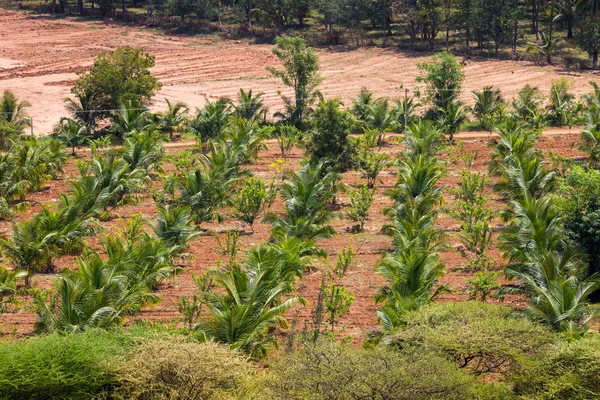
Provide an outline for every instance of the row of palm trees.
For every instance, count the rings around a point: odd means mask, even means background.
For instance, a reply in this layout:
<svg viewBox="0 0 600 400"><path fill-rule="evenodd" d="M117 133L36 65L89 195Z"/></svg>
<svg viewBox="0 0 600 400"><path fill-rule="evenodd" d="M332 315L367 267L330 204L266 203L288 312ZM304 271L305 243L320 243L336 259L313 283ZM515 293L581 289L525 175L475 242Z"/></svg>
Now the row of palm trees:
<svg viewBox="0 0 600 400"><path fill-rule="evenodd" d="M577 251L575 245L569 242L563 230L561 216L553 202L551 195L557 183L555 172L546 168L542 153L535 146L538 135L514 123L496 131L500 138L493 141L491 172L501 177L496 189L509 199L509 208L503 211L502 216L510 225L499 235L499 243L504 257L508 260L507 275L519 281L522 285L517 289L530 295L530 307L526 310L529 315L554 329L565 332L568 337L580 337L587 329L587 323L595 314L595 309L589 304L588 297L600 287L600 275L587 276L585 256Z"/></svg>
<svg viewBox="0 0 600 400"><path fill-rule="evenodd" d="M445 164L437 158L442 142L442 132L427 120L411 125L404 138L406 149L398 162L399 168L397 184L387 193L395 204L384 211L392 221L383 227L383 232L392 237L393 251L384 255L377 268L387 282L386 286L381 288L376 298L376 302L382 305L378 312L378 316L383 328L384 334L389 334L404 325L404 315L408 312L417 310L432 301L445 288L438 285L438 279L444 274L445 268L438 254L443 247L443 233L434 226L442 200L442 190L438 185L445 172Z"/></svg>

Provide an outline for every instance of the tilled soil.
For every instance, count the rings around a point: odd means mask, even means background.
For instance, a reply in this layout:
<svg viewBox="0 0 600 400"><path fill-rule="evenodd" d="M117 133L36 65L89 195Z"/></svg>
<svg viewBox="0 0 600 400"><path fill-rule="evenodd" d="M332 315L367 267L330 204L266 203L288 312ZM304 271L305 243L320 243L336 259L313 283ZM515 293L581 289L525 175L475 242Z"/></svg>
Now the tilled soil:
<svg viewBox="0 0 600 400"><path fill-rule="evenodd" d="M353 234L348 231L354 223L345 216L349 201L348 194L339 194L340 210L344 216L332 222L337 234L329 239L320 241L319 245L327 251L329 263L334 264L341 249L351 245L358 254L343 282L354 295L355 300L348 313L340 322L340 329L356 341L363 339L368 332L377 329L376 306L373 299L378 289L385 283L376 271L376 266L385 251L391 250L391 239L381 233L381 227L389 221L383 214L383 208L393 203L383 193L396 182L395 168L391 167L381 173L374 203L363 233ZM226 219L222 224L208 223L202 225L204 233L193 241L190 251L194 257L183 262L184 272L157 290L162 303L145 311L138 317L150 320L179 323L175 303L178 296L191 295L197 290L191 276L215 267L225 258L218 251L217 234L222 240L227 230L240 230L241 249L251 248L267 240L270 226L256 222L253 233L248 226L235 219L225 210ZM452 293L440 295L437 302L468 300L466 279L473 277L474 272L463 269L469 260L457 253L459 222L442 213L436 225L446 233L447 249L441 254L448 271L441 281L452 289ZM297 294L308 300L308 306L289 313L290 319L297 319L297 329L302 329L305 323L310 324L312 310L317 298L322 276L320 270L327 267L324 262L317 262L298 285ZM30 209L15 219L28 218L41 209L42 204L53 205L60 193L68 190L67 181L76 175L75 159L70 159L67 163L64 176L47 184L43 190L29 195ZM568 157L584 156L570 146L578 138L577 127L570 135L565 129L550 129L539 141L538 148ZM486 172L490 161L489 135L485 133L470 133L456 137L465 143L465 152L478 151L478 156L470 170ZM139 204L125 206L115 211L118 218L101 224L107 233L123 226L133 213L141 213L151 218L156 214L156 205L149 190ZM0 321L6 333L28 334L32 331L35 320L34 314L22 309L0 316ZM281 158L275 142L268 141L268 150L261 152L259 161L248 168L258 177L268 182L277 174L271 164ZM452 207L454 199L449 190L460 185L460 172L464 167L463 161L451 162L446 152L440 157L449 161L447 174L440 183L444 190L444 206ZM50 288L55 277L63 268L76 268L76 257L62 257L57 263L55 274L37 274L32 281L35 287ZM496 212L506 207L506 200L492 190L496 177L492 179L486 190L490 198L489 204ZM284 168L297 169L304 154L301 149L295 149L285 160ZM509 295L503 303L519 308L526 307L526 298ZM170 154L190 147L192 143L188 141L165 144ZM344 182L351 187L362 182L358 172L349 172L344 175ZM394 156L404 148L391 140L380 150ZM497 268L502 269L505 264L495 242L490 255L497 260ZM0 232L10 234L11 221L0 222ZM100 237L88 238L89 247L99 250ZM278 198L270 210L279 213L283 212L282 200ZM89 153L82 149L78 155L79 159L89 158ZM493 222L498 230L502 228L503 222L498 217ZM167 164L164 169L173 170L172 166ZM159 187L159 182L154 182L154 187Z"/></svg>
<svg viewBox="0 0 600 400"><path fill-rule="evenodd" d="M279 92L290 96L289 91L264 68L268 65L277 66L279 61L271 54L272 46L251 44L247 41L224 40L216 36L169 35L159 31L118 24L111 21L82 21L75 18L55 18L43 15L34 15L0 9L0 90L13 89L19 97L30 101L33 105L30 111L34 121L34 132L40 134L49 132L60 119L67 115L64 99L69 96L72 83L77 77L76 73L84 71L92 65L94 57L101 51L127 45L142 48L157 58L153 74L165 85L157 95L153 109L165 109L164 98L184 102L192 108L202 106L208 98L213 100L223 96L235 98L240 88L263 92L266 104L273 113L283 107ZM418 72L417 63L425 61L430 57L427 53L401 51L397 49L333 47L317 49L322 77L321 91L327 97L339 97L348 105L362 87L366 87L376 95L397 98L404 96L404 88L415 89ZM589 89L588 80L598 80L597 73L564 70L551 66L534 66L531 62L499 61L487 59L464 58L466 78L462 100L471 103L471 90L479 90L485 85L494 85L502 90L506 98L511 99L516 91L526 84L537 86L547 93L552 80L564 76L574 79L576 93L581 94Z"/></svg>

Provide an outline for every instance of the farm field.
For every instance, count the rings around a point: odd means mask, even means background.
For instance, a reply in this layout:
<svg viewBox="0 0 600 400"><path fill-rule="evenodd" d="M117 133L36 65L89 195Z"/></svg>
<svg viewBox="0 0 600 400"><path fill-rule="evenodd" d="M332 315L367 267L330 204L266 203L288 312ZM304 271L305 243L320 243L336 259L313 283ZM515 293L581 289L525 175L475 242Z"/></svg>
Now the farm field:
<svg viewBox="0 0 600 400"><path fill-rule="evenodd" d="M12 89L19 98L27 99L33 103L29 113L33 118L34 134L46 134L66 113L64 99L68 97L77 72L85 71L99 52L127 45L142 48L157 58L152 72L164 85L154 99L153 110L165 109L164 97L174 101L183 101L191 107L202 107L207 99L214 100L222 96L234 97L241 88L264 92L265 105L273 112L279 111L283 105L277 91L288 95L292 93L266 71L265 66L278 64L277 58L271 54L272 46L251 44L246 41L228 41L215 36L192 37L184 35L167 35L158 31L126 26L109 22L81 21L75 18L54 18L42 15L33 15L0 9L0 90ZM418 72L416 64L429 58L426 53L399 51L393 49L332 47L317 49L323 80L320 89L326 98L337 97L347 103L356 96L362 87L366 87L377 96L402 98L405 88L414 89ZM486 59L471 58L465 61L465 82L461 100L468 104L472 103L470 92L489 84L501 89L508 100L526 84L536 85L545 93L549 91L551 81L563 76L573 78L575 82L574 93L579 95L589 90L589 80L598 80L598 72L567 71L558 66L535 66L531 62L497 61Z"/></svg>
<svg viewBox="0 0 600 400"><path fill-rule="evenodd" d="M126 45L140 47L156 57L156 65L151 71L164 85L156 97L151 110L165 109L164 98L200 107L223 96L234 97L240 88L249 88L264 93L264 100L271 113L281 110L282 104L278 92L286 89L266 71L265 65L278 65L277 58L271 54L272 45L256 45L241 41L228 41L215 37L168 36L159 32L113 24L53 18L0 10L0 91L11 89L20 97L33 103L28 113L33 117L34 133L38 135L49 132L60 117L67 114L63 100L68 97L77 73L87 70L98 52ZM373 300L378 288L385 283L374 268L384 252L391 250L391 239L380 232L389 219L383 215L383 209L393 203L383 194L396 183L395 167L389 167L381 173L375 200L363 233L350 233L353 222L344 217L333 222L337 235L317 243L328 252L329 262L334 263L339 251L350 245L356 250L357 256L343 282L355 297L355 301L340 323L341 330L358 342L369 332L377 328L377 306ZM412 90L416 87L417 63L429 59L426 55L386 49L319 49L320 70L324 79L320 89L326 97L337 97L349 104L362 87L368 87L375 95L400 98L405 93L401 85ZM227 230L240 230L242 249L249 249L269 239L270 225L257 223L252 233L245 224L229 216L224 222L203 224L204 233L192 242L190 251L194 257L185 261L183 273L159 288L160 304L144 310L138 317L150 320L176 323L179 317L175 303L178 296L193 294L197 289L189 273L198 274L216 266L219 259L217 235L222 241ZM565 76L575 80L574 93L578 95L589 91L589 80L597 80L596 73L570 72L553 67L540 67L524 62L467 59L465 63L465 85L461 100L471 103L471 90L478 90L484 85L495 85L508 100L525 84L535 84L543 90L549 89L552 80ZM459 222L443 213L436 224L445 234L448 248L441 254L449 272L439 282L452 288L452 293L439 296L439 302L466 300L466 280L474 275L463 268L468 261L457 253ZM69 159L65 166L65 173L42 189L26 196L32 207L14 219L25 220L41 210L41 206L57 202L60 194L68 191L67 182L77 176L76 161L90 159L90 151L80 150L77 159ZM565 157L584 157L572 145L579 137L580 127L569 128L547 128L537 145L543 152L550 151ZM464 143L466 153L478 153L470 171L487 173L491 150L486 146L491 137L487 131L460 132L456 138ZM149 190L138 204L121 207L114 212L120 217L101 224L106 233L113 233L135 214L153 217L157 208ZM312 307L318 296L321 274L315 267L300 283L296 294L309 300L308 306L287 317L301 323L310 321ZM269 182L276 174L273 164L281 158L275 140L268 140L268 150L261 151L257 162L249 167L255 176ZM0 320L5 332L32 333L35 313L21 312L2 314ZM456 188L460 182L460 172L464 165L454 159L440 183L444 190L444 206L452 207L454 200L448 189ZM75 266L75 257L63 256L58 260L55 274L37 274L33 279L34 287L49 288L60 270ZM494 177L485 190L496 212L506 207L508 201L492 190ZM305 151L295 148L284 160L283 169L296 170ZM185 140L164 144L169 154L192 148L195 142ZM392 139L379 150L394 158L405 148ZM527 306L527 298L509 294L504 302L518 308ZM359 172L346 172L342 181L351 187L360 183ZM494 245L491 254L500 270L505 263ZM13 221L1 221L0 234L9 235ZM340 211L344 212L349 203L348 195L340 194ZM283 203L279 197L270 210L283 213ZM86 241L91 248L99 249L98 237ZM498 217L494 221L497 230L503 227L503 222ZM173 165L166 163L165 171L173 171ZM160 183L154 182L154 188L160 191ZM441 159L449 160L445 152Z"/></svg>
<svg viewBox="0 0 600 400"><path fill-rule="evenodd" d="M383 252L392 250L391 239L381 233L381 227L390 220L382 214L384 207L392 205L392 201L383 193L394 186L396 179L395 169L391 167L381 172L375 200L363 232L356 234L349 232L354 222L345 217L332 222L337 234L317 243L328 252L328 261L334 264L339 250L352 245L357 255L342 283L355 295L355 301L340 323L343 332L357 341L365 339L365 334L377 328L377 306L373 300L378 288L385 282L377 273L375 267ZM192 295L197 289L189 273L198 275L218 265L218 260L223 260L216 235L224 242L227 230L240 231L240 253L268 240L271 225L256 222L253 233L247 225L229 216L223 223L203 223L204 234L194 240L189 251L194 257L183 262L184 271L170 282L161 285L157 293L162 303L144 310L137 318L177 324L180 317L175 304L178 296ZM442 302L468 300L466 279L473 277L473 272L463 270L468 260L460 256L455 249L461 244L456 236L460 226L459 222L442 213L437 222L437 227L444 231L449 248L441 254L449 272L439 282L448 285L454 292L440 295L437 301ZM76 160L89 159L89 152L80 150L77 159L70 159L65 166L65 173L57 180L49 182L42 191L30 194L27 199L33 206L26 212L17 216L15 220L25 220L41 210L41 206L56 203L61 193L67 192L67 182L77 176ZM577 127L570 134L566 128L551 128L538 142L538 147L545 152L551 151L565 157L584 157L582 153L570 146L578 139ZM457 140L464 142L464 153L478 152L477 158L469 171L486 173L490 162L489 133L471 133L457 135ZM103 233L114 233L137 213L153 218L158 210L149 190L138 205L126 205L114 211L118 218L100 224L107 230ZM297 318L300 324L310 321L312 308L316 301L322 276L316 269L306 274L299 286L296 294L308 299L308 306L289 313L289 319ZM266 142L270 150L261 152L258 161L250 167L255 176L268 182L277 174L272 164L281 158L276 141L270 140ZM28 334L32 332L36 314L22 311L0 315L0 321L6 333ZM454 200L449 190L460 185L460 172L465 166L460 162L449 163L447 175L439 182L444 190L444 205L452 207ZM490 206L496 211L506 208L507 200L492 190L492 186L498 179L493 179L486 188L486 194L491 197ZM305 151L295 148L284 160L283 169L296 170ZM33 277L33 286L49 289L57 274L38 274ZM192 140L164 144L169 155L194 147ZM379 151L395 157L405 148L391 140ZM527 305L527 299L509 294L503 303L520 309ZM352 171L344 174L343 182L351 187L360 183L361 179L358 172ZM65 256L58 260L56 273L75 265L74 257ZM10 234L12 221L0 221L0 234ZM505 264L494 244L491 256L498 261L498 270ZM340 194L340 211L344 212L349 204L348 195ZM281 214L284 208L279 197L270 210ZM90 238L86 241L93 248L99 251L98 238ZM505 225L497 218L494 222L497 230ZM174 168L168 162L164 167L167 172ZM449 161L445 153L440 159ZM323 267L321 262L314 267Z"/></svg>

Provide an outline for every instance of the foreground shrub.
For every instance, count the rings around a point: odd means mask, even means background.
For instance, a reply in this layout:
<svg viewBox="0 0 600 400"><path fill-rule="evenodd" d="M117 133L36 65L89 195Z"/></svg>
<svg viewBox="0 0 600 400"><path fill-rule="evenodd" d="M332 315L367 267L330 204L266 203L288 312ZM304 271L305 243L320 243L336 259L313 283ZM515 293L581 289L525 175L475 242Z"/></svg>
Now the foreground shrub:
<svg viewBox="0 0 600 400"><path fill-rule="evenodd" d="M201 344L160 341L150 341L140 346L136 354L119 368L120 385L113 394L114 399L150 399L154 400L167 399L257 399L259 388L257 370L242 356L226 347L212 343Z"/></svg>
<svg viewBox="0 0 600 400"><path fill-rule="evenodd" d="M542 351L556 339L555 335L547 329L524 318L509 308L478 302L461 302L459 303L436 304L405 316L406 326L390 339L392 344L403 349L412 348L419 352L437 354L451 358L461 367L477 375L490 372L505 372L529 356Z"/></svg>
<svg viewBox="0 0 600 400"><path fill-rule="evenodd" d="M338 400L353 399L411 399L466 399L474 397L472 391L477 385L473 378L442 357L420 352L398 352L383 348L377 348L369 350L352 348L348 346L327 342L308 345L301 350L287 357L272 368L276 376L270 383L274 398L283 399L334 399Z"/></svg>
<svg viewBox="0 0 600 400"><path fill-rule="evenodd" d="M86 399L95 398L117 382L114 359L124 354L127 350L132 348L133 342L129 337L122 334L91 330L81 334L62 335L53 335L10 343L0 345L0 399Z"/></svg>
<svg viewBox="0 0 600 400"><path fill-rule="evenodd" d="M571 343L565 342L552 347L542 357L531 360L514 374L515 392L528 398L545 399L600 399L600 337L595 333L594 335Z"/></svg>

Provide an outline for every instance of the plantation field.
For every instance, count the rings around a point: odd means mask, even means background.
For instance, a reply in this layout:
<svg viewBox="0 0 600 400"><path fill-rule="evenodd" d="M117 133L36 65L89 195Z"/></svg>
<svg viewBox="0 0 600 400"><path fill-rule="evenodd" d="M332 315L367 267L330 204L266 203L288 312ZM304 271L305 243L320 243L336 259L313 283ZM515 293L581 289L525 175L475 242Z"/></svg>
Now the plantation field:
<svg viewBox="0 0 600 400"><path fill-rule="evenodd" d="M380 175L382 182L378 186L374 203L363 233L353 234L348 231L354 223L346 217L332 221L337 234L331 238L317 242L328 252L328 261L334 264L338 253L343 247L352 246L357 254L343 282L354 295L355 301L338 326L356 341L364 340L365 334L377 328L377 305L372 301L377 291L385 282L377 273L375 267L383 251L392 251L391 238L382 234L379 230L390 220L382 214L383 208L393 203L383 192L393 187L396 180L396 167L388 167ZM177 296L191 295L198 290L189 273L198 274L218 265L218 260L226 258L220 254L216 234L224 241L226 230L240 231L240 253L268 240L271 225L256 222L253 233L248 226L229 215L223 223L206 223L202 225L204 233L193 241L190 251L195 257L184 261L183 273L170 282L162 285L158 291L162 303L145 310L136 318L177 323L180 316L175 306ZM468 300L466 279L473 277L473 273L462 268L469 261L457 254L459 222L442 213L436 225L445 232L448 249L441 254L449 272L441 280L441 284L448 284L454 292L442 295L435 301L442 302ZM76 160L71 158L65 165L65 174L47 184L42 191L30 194L26 199L33 205L28 211L17 216L15 220L26 220L41 210L41 205L54 203L62 192L67 191L67 180L77 178ZM580 128L573 128L571 133L565 128L548 128L536 145L547 155L548 150L566 157L583 157L583 153L571 148L571 144L578 139ZM301 330L305 321L310 324L311 313L317 298L322 277L320 272L315 270L307 273L300 283L297 294L307 299L308 306L288 313L289 321L297 320L296 331ZM464 153L479 153L470 170L487 173L491 151L486 144L491 137L486 133L460 133L456 139L464 141ZM154 217L158 209L148 190L139 204L120 207L114 211L119 217L107 222L101 222L107 233L116 233L134 213L141 213L148 217ZM260 159L250 167L255 176L269 182L277 173L272 164L281 158L276 142L270 139L267 143L269 150L260 152ZM37 315L24 311L1 315L0 320L6 334L29 334L32 330ZM447 176L440 181L444 191L444 206L452 206L455 197L448 190L457 187L460 181L460 170L465 166L461 160L450 160L445 151L441 158L449 162ZM491 197L490 206L496 211L506 208L507 201L491 189L498 178L493 177L485 192ZM295 147L279 169L297 169L305 151ZM33 279L33 287L50 288L57 275L49 274L36 274ZM194 141L183 141L164 144L169 155L193 147ZM403 145L396 144L391 134L388 142L380 151L394 156L404 149ZM523 309L527 304L527 298L508 295L503 303ZM75 257L63 256L57 262L57 273L63 268L75 266ZM361 182L358 171L344 173L344 183L351 186ZM490 255L497 260L499 271L505 264L494 242ZM347 194L339 194L340 210L345 214L349 201ZM1 221L0 234L10 234L12 221ZM282 201L279 196L270 210L283 214ZM77 160L90 159L89 149L79 149ZM95 249L99 249L98 237L89 237L86 242ZM504 225L500 219L495 219L494 224L498 231ZM164 167L167 172L174 170L168 162Z"/></svg>
<svg viewBox="0 0 600 400"><path fill-rule="evenodd" d="M67 114L63 100L68 96L77 72L86 70L100 51L109 50L126 45L142 48L156 57L156 65L152 72L164 85L156 97L152 108L159 111L165 108L164 98L187 103L191 107L201 107L207 99L213 100L222 96L234 97L240 88L251 89L263 92L265 104L272 113L282 108L282 103L278 93L292 94L264 69L266 65L278 65L277 58L271 54L272 45L226 40L210 35L201 36L171 35L162 32L108 22L84 21L73 18L57 18L41 15L33 15L0 9L0 91L11 88L19 98L28 99L33 105L29 112L33 119L34 134L48 133L59 119ZM332 47L317 50L323 82L319 88L326 98L338 97L347 103L365 86L377 96L402 97L405 91L399 87L414 88L418 71L416 64L429 58L426 53L407 52L394 49ZM588 81L598 79L597 73L564 70L559 66L538 67L529 62L499 61L472 58L464 61L466 78L461 101L471 104L471 90L479 90L485 85L492 85L501 89L505 97L510 99L525 84L537 85L545 94L549 90L551 81L561 76L572 77L575 81L574 93L581 94L588 90Z"/></svg>

